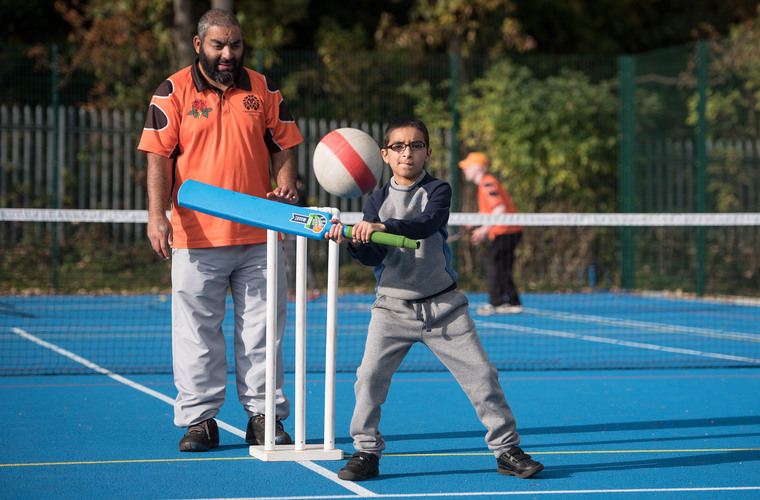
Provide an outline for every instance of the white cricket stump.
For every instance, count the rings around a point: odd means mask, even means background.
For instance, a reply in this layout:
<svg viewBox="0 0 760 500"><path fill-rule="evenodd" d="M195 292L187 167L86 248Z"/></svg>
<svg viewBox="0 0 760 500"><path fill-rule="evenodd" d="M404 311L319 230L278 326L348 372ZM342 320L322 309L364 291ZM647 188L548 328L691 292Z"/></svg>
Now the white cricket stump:
<svg viewBox="0 0 760 500"><path fill-rule="evenodd" d="M295 344L295 363L294 428L293 445L275 445L275 426L276 408L275 404L276 362L275 349L277 325L277 258L278 232L267 230L267 300L266 355L265 424L265 437L263 445L250 446L250 455L264 461L296 461L343 460L343 451L335 448L335 399L336 377L337 301L339 254L338 243L329 240L328 257L327 304L326 339L324 436L323 444L306 444L305 433L305 383L306 363L305 356L306 324L306 256L307 238L297 235L296 249Z"/></svg>

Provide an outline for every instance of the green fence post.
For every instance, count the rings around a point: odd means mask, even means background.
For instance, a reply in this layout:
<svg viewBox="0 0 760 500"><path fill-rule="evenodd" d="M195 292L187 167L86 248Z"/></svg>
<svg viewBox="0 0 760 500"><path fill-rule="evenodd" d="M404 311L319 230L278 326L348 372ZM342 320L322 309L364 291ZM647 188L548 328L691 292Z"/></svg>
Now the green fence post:
<svg viewBox="0 0 760 500"><path fill-rule="evenodd" d="M698 121L696 143L696 209L698 213L705 213L707 206L707 178L706 174L707 156L706 150L707 130L706 110L708 65L708 57L707 44L706 40L699 40L698 47L697 80L699 100L698 105ZM696 292L699 297L704 296L705 280L705 228L701 226L697 228L696 255Z"/></svg>
<svg viewBox="0 0 760 500"><path fill-rule="evenodd" d="M59 116L58 65L58 45L53 43L51 54L52 54L51 95L51 102L53 122L53 139L52 143L53 147L52 153L53 172L51 206L53 208L60 208L58 194L60 173L58 168L59 150L58 140L60 127ZM52 255L52 285L54 290L58 292L59 286L59 269L58 226L57 222L53 222L51 235L52 245L51 251Z"/></svg>
<svg viewBox="0 0 760 500"><path fill-rule="evenodd" d="M451 87L450 94L451 106L450 110L451 116L451 125L449 141L449 159L450 181L452 192L451 209L455 211L460 210L458 199L459 197L459 179L458 156L458 143L457 139L458 131L458 115L457 104L458 82L458 56L452 53L449 58L450 60L450 71ZM457 266L457 262L456 241L452 245L452 265L455 270Z"/></svg>
<svg viewBox="0 0 760 500"><path fill-rule="evenodd" d="M631 213L635 211L635 166L636 162L635 131L635 89L636 59L632 56L618 56L618 72L620 83L619 110L619 161L618 184L618 205L620 213ZM621 288L626 289L632 289L635 285L635 260L634 227L623 227L621 231Z"/></svg>
<svg viewBox="0 0 760 500"><path fill-rule="evenodd" d="M263 63L263 54L260 48L255 51L255 69L258 73L262 73L264 72Z"/></svg>

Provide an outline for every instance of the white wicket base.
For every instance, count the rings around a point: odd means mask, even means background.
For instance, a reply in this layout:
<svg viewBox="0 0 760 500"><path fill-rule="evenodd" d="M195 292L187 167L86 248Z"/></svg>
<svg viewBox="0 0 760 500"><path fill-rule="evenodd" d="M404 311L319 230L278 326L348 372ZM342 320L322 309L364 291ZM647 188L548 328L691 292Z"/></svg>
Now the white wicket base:
<svg viewBox="0 0 760 500"><path fill-rule="evenodd" d="M263 461L268 461L272 462L281 461L299 461L342 460L344 456L343 450L337 449L325 449L323 444L307 444L303 450L296 450L294 445L276 445L274 450L265 450L263 445L250 446L250 455Z"/></svg>
<svg viewBox="0 0 760 500"><path fill-rule="evenodd" d="M324 439L322 444L305 444L305 344L306 324L305 320L306 304L306 238L298 235L296 243L296 319L295 338L296 342L295 393L294 403L295 415L294 445L275 445L276 412L275 397L276 354L275 349L277 322L277 262L278 240L276 231L267 230L267 298L266 350L265 425L264 445L249 446L250 455L263 461L300 461L343 460L343 450L335 449L335 405L338 271L339 261L338 244L333 241L329 241L328 258L327 314L326 334Z"/></svg>

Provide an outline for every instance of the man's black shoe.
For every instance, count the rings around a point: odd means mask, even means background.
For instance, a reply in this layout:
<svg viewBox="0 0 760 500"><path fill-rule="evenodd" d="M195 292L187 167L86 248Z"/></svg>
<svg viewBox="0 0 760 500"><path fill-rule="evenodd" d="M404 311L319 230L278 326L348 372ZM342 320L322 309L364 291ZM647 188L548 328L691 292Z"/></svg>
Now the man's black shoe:
<svg viewBox="0 0 760 500"><path fill-rule="evenodd" d="M540 463L531 459L530 455L526 454L518 447L513 447L501 455L497 458L498 470L498 474L515 476L519 478L527 478L543 470L543 465Z"/></svg>
<svg viewBox="0 0 760 500"><path fill-rule="evenodd" d="M379 457L374 454L362 452L355 452L344 467L338 473L338 477L343 480L356 481L361 481L369 478L373 478L379 476Z"/></svg>
<svg viewBox="0 0 760 500"><path fill-rule="evenodd" d="M185 452L198 452L207 451L219 445L219 433L217 424L214 419L208 419L189 427L187 432L179 443L179 450Z"/></svg>
<svg viewBox="0 0 760 500"><path fill-rule="evenodd" d="M262 414L258 414L250 418L247 426L246 437L246 441L252 445L263 445L265 441L265 416ZM282 423L280 419L275 419L275 444L280 445L284 445L291 444L291 438L285 431Z"/></svg>

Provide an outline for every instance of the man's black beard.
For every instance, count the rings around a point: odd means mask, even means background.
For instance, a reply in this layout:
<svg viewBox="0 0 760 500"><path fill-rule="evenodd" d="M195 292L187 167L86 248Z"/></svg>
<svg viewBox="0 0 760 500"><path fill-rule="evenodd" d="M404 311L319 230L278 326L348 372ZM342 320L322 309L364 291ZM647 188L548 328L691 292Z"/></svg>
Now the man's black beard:
<svg viewBox="0 0 760 500"><path fill-rule="evenodd" d="M244 53L243 55L242 53L240 59L233 59L230 61L225 61L225 63L231 62L233 65L233 70L218 71L218 67L221 62L221 57L211 61L206 55L202 47L200 48L199 55L200 63L205 73L215 82L225 85L232 83L237 77L243 66Z"/></svg>

